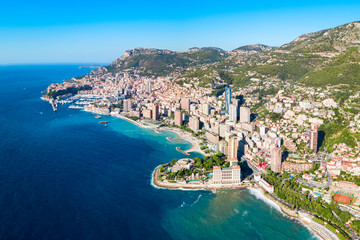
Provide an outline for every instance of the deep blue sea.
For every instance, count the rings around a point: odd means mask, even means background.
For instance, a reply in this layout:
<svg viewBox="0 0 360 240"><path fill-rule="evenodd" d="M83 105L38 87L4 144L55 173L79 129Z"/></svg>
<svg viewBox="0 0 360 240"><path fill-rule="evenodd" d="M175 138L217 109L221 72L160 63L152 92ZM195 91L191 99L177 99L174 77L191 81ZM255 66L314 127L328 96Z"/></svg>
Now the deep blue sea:
<svg viewBox="0 0 360 240"><path fill-rule="evenodd" d="M111 117L104 117L109 123L109 127L105 128L98 124L98 120L90 113L61 106L58 112L54 112L48 103L40 99L42 91L51 83L88 73L90 69L79 69L77 65L34 65L30 66L0 66L0 239L188 239L303 239L316 239L305 227L283 215L276 206L269 204L254 190L243 190L221 191L216 194L205 191L189 191L156 189L151 184L151 174L154 168L160 164L185 156L175 150L176 146L186 149L190 147L188 142L181 140L171 143L166 140L166 136L177 137L174 133L164 133L158 134L151 130L142 129L126 121Z"/></svg>

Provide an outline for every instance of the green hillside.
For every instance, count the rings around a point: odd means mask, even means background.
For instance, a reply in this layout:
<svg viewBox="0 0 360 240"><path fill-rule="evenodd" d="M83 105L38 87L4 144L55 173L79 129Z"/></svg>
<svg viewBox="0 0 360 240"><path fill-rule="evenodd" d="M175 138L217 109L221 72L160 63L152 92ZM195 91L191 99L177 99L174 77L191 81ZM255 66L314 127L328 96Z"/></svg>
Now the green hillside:
<svg viewBox="0 0 360 240"><path fill-rule="evenodd" d="M319 70L315 69L311 71L301 78L300 81L306 84L314 86L335 85L339 84L360 85L360 53L358 48L352 48L345 53L340 55L335 58L329 63L324 66Z"/></svg>

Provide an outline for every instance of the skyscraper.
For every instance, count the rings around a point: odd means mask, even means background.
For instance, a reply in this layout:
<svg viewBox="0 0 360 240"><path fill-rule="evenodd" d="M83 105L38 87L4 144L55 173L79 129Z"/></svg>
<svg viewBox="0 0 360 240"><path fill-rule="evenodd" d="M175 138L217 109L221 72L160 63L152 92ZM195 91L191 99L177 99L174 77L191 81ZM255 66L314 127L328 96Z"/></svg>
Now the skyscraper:
<svg viewBox="0 0 360 240"><path fill-rule="evenodd" d="M229 120L232 122L237 122L237 114L238 116L237 112L238 113L236 104L230 104L229 109Z"/></svg>
<svg viewBox="0 0 360 240"><path fill-rule="evenodd" d="M227 86L225 88L225 108L228 113L230 105L231 103L231 88Z"/></svg>
<svg viewBox="0 0 360 240"><path fill-rule="evenodd" d="M196 117L190 117L189 122L189 127L192 131L197 132L199 131L199 123L200 123L198 118Z"/></svg>
<svg viewBox="0 0 360 240"><path fill-rule="evenodd" d="M250 121L250 108L246 107L240 107L240 122L245 123L249 123Z"/></svg>
<svg viewBox="0 0 360 240"><path fill-rule="evenodd" d="M123 102L123 110L124 112L128 112L132 110L132 106L131 99L124 99Z"/></svg>
<svg viewBox="0 0 360 240"><path fill-rule="evenodd" d="M159 118L159 105L157 103L154 103L153 107L152 105L152 119L154 120L158 120Z"/></svg>
<svg viewBox="0 0 360 240"><path fill-rule="evenodd" d="M271 170L274 172L280 173L281 172L282 160L282 152L281 148L278 147L274 145L272 149L271 150Z"/></svg>
<svg viewBox="0 0 360 240"><path fill-rule="evenodd" d="M210 114L210 105L208 104L204 104L203 107L203 114L207 116L208 115Z"/></svg>
<svg viewBox="0 0 360 240"><path fill-rule="evenodd" d="M318 124L314 123L311 124L310 137L310 146L309 146L311 150L315 150L313 151L317 152L318 144Z"/></svg>
<svg viewBox="0 0 360 240"><path fill-rule="evenodd" d="M239 142L237 137L233 137L229 139L228 152L228 161L229 159L230 163L232 162L236 162L237 165L238 160L237 155L238 157L238 150Z"/></svg>
<svg viewBox="0 0 360 240"><path fill-rule="evenodd" d="M182 126L183 122L182 116L182 112L180 110L176 110L174 114L175 122L176 125L181 126Z"/></svg>
<svg viewBox="0 0 360 240"><path fill-rule="evenodd" d="M190 99L188 98L183 98L180 103L181 105L181 109L184 110L189 111L190 109Z"/></svg>

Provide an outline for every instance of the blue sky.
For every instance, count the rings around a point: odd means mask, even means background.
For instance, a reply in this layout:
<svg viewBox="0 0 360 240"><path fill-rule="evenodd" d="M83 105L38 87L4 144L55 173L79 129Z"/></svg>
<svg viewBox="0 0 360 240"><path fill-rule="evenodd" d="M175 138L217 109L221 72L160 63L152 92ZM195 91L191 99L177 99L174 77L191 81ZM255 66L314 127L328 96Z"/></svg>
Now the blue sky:
<svg viewBox="0 0 360 240"><path fill-rule="evenodd" d="M0 64L53 63L108 63L122 55L125 50L137 47L145 47L162 48L180 51L193 47L201 47L212 46L230 50L246 44L261 43L274 46L278 46L291 41L301 34L333 27L354 21L360 21L360 1L340 1L306 0L288 3L289 1L202 1L141 1L75 1L38 1L8 1L0 6Z"/></svg>

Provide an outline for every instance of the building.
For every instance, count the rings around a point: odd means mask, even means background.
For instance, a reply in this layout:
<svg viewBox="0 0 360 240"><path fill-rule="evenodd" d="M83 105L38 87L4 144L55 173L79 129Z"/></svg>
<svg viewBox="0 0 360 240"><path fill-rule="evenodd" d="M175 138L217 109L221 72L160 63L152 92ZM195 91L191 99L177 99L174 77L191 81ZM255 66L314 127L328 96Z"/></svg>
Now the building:
<svg viewBox="0 0 360 240"><path fill-rule="evenodd" d="M225 140L221 140L219 143L219 152L223 153L224 155L228 155L228 151L229 147L228 149L228 144Z"/></svg>
<svg viewBox="0 0 360 240"><path fill-rule="evenodd" d="M175 123L175 125L182 126L183 122L182 113L180 110L176 110L174 113Z"/></svg>
<svg viewBox="0 0 360 240"><path fill-rule="evenodd" d="M200 123L199 119L196 117L190 117L189 122L189 127L192 131L197 132L199 131Z"/></svg>
<svg viewBox="0 0 360 240"><path fill-rule="evenodd" d="M183 98L180 103L182 111L183 110L190 111L190 99L188 98Z"/></svg>
<svg viewBox="0 0 360 240"><path fill-rule="evenodd" d="M260 129L259 133L260 131L260 136L264 136L266 133L266 126L262 125L258 128Z"/></svg>
<svg viewBox="0 0 360 240"><path fill-rule="evenodd" d="M238 115L238 111L237 106L236 104L230 104L229 109L229 121L233 122L237 122Z"/></svg>
<svg viewBox="0 0 360 240"><path fill-rule="evenodd" d="M243 123L250 123L250 108L246 107L240 107L240 122Z"/></svg>
<svg viewBox="0 0 360 240"><path fill-rule="evenodd" d="M237 137L233 137L229 139L228 152L228 160L230 163L233 162L238 162L238 150L239 142Z"/></svg>
<svg viewBox="0 0 360 240"><path fill-rule="evenodd" d="M149 79L146 84L146 92L150 94L151 92L151 82Z"/></svg>
<svg viewBox="0 0 360 240"><path fill-rule="evenodd" d="M205 135L206 139L210 142L215 144L219 142L219 136L216 134L210 132L206 132Z"/></svg>
<svg viewBox="0 0 360 240"><path fill-rule="evenodd" d="M152 107L152 119L154 120L158 120L159 118L159 106L156 102Z"/></svg>
<svg viewBox="0 0 360 240"><path fill-rule="evenodd" d="M282 168L282 153L281 148L274 146L271 150L271 170L274 172L280 173Z"/></svg>
<svg viewBox="0 0 360 240"><path fill-rule="evenodd" d="M191 168L193 165L195 161L192 159L186 158L182 158L184 159L179 159L171 168L171 172L177 172L183 169L191 169Z"/></svg>
<svg viewBox="0 0 360 240"><path fill-rule="evenodd" d="M318 144L318 124L314 123L311 124L310 137L310 144L309 148L314 151L317 152Z"/></svg>
<svg viewBox="0 0 360 240"><path fill-rule="evenodd" d="M152 118L152 110L148 109L144 109L142 112L144 118L150 118L148 119Z"/></svg>
<svg viewBox="0 0 360 240"><path fill-rule="evenodd" d="M261 187L266 191L270 193L273 193L274 191L274 186L273 186L267 182L262 178L259 181L259 183L260 187Z"/></svg>
<svg viewBox="0 0 360 240"><path fill-rule="evenodd" d="M229 108L231 103L231 88L227 86L225 88L225 108L227 112L229 112Z"/></svg>
<svg viewBox="0 0 360 240"><path fill-rule="evenodd" d="M123 111L126 112L130 112L132 109L132 104L131 99L124 99L123 102Z"/></svg>
<svg viewBox="0 0 360 240"><path fill-rule="evenodd" d="M210 105L208 104L203 104L203 114L207 116L208 115L210 114Z"/></svg>
<svg viewBox="0 0 360 240"><path fill-rule="evenodd" d="M235 184L240 184L241 182L241 171L240 166L234 166L227 168L222 168L219 166L214 166L213 169L213 184L219 185L226 184L234 185Z"/></svg>

